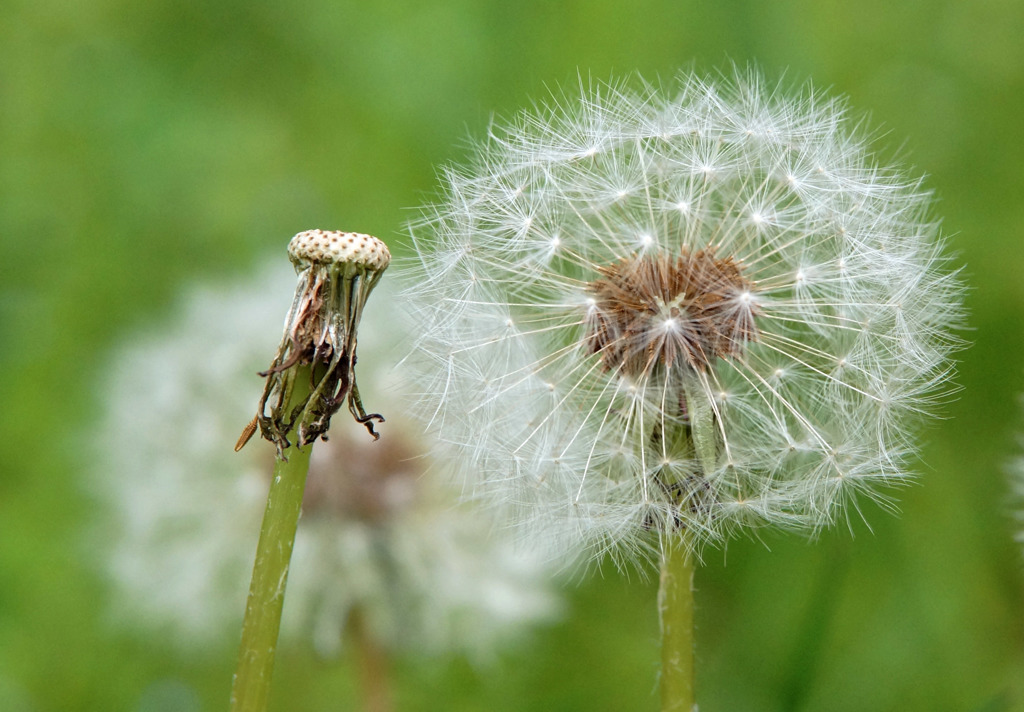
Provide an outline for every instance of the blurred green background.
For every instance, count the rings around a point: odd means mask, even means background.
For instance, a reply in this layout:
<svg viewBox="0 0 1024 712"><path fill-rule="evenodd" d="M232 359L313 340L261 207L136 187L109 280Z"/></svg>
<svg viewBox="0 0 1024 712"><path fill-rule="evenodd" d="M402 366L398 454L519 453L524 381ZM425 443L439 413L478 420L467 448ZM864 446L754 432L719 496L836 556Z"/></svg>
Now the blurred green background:
<svg viewBox="0 0 1024 712"><path fill-rule="evenodd" d="M167 318L184 284L234 279L283 249L291 234L311 226L370 232L395 244L408 211L434 194L436 165L466 156L468 134L482 134L491 115L507 115L581 74L602 78L634 72L669 78L681 65L708 71L755 59L767 74L844 93L880 130L880 148L928 174L947 233L967 266L973 347L961 355L959 398L927 433L919 484L899 493L899 517L867 507L871 529L858 521L815 542L775 534L710 553L698 576L699 698L702 712L800 710L1024 710L1024 561L1014 541L1001 465L1016 451L1015 432L1024 429L1017 398L1024 389L1024 177L1024 4L1017 0L732 2L551 0L355 3L216 0L208 3L8 0L0 11L0 677L0 710L225 710L234 652L182 654L163 642L109 626L108 587L82 554L82 530L95 517L82 485L85 456L80 435L98 411L95 380L111 347L140 327ZM487 671L456 661L402 661L397 672L400 710L656 710L658 658L654 584L605 568L603 574L568 590L572 607L562 623L542 629ZM355 699L348 663L318 660L309 650L287 649L280 654L273 702L278 710L348 709Z"/></svg>

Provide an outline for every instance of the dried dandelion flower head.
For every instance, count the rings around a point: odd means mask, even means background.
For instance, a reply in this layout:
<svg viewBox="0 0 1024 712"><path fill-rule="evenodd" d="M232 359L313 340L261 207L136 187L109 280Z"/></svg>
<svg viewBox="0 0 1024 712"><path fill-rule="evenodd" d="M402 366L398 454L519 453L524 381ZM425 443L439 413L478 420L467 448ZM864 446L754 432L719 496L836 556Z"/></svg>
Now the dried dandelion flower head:
<svg viewBox="0 0 1024 712"><path fill-rule="evenodd" d="M685 532L696 548L763 524L813 530L833 523L860 494L886 504L884 485L903 482L914 445L911 419L930 410L947 386L961 313L961 285L950 269L921 182L875 162L860 126L848 117L844 103L806 89L794 97L766 86L756 73L737 74L716 83L684 73L672 87L597 85L520 115L504 128L493 128L468 167L446 170L443 199L410 228L419 253L407 291L419 344L414 359L430 383L421 401L432 432L462 451L474 493L516 506L527 529L583 541L598 551L644 550L661 533Z"/></svg>
<svg viewBox="0 0 1024 712"><path fill-rule="evenodd" d="M258 424L264 438L274 442L280 456L290 445L290 437L300 446L314 442L329 429L331 416L347 401L350 412L377 439L373 424L384 420L380 414L366 414L361 401L355 375L357 328L368 297L390 262L390 251L380 239L366 234L315 229L298 233L289 241L288 254L298 273L298 281L293 302L286 319L284 335L270 368L259 374L267 379L257 415L237 442L236 450L243 448ZM310 366L310 393L299 408L289 411L286 407L300 373L296 366Z"/></svg>
<svg viewBox="0 0 1024 712"><path fill-rule="evenodd" d="M154 334L127 344L116 358L97 442L121 441L131 445L105 451L92 483L106 516L100 564L112 576L118 620L144 630L159 629L182 647L207 648L220 641L235 645L253 562L253 535L258 532L274 463L274 447L253 441L240 454L231 450L238 427L252 410L252 375L263 365L280 327L279 298L296 280L286 267L274 267L239 285L194 291L179 319ZM421 427L403 416L405 385L390 366L401 333L388 315L394 301L385 286L369 304L359 336L359 369L364 393L389 414L378 442L348 419L340 419L314 450L290 571L281 632L284 640L312 642L325 655L335 652L355 611L377 643L397 651L460 652L486 657L525 625L556 614L559 602L548 586L551 567L541 556L519 551L490 515L456 503L457 496L439 480L447 462L426 456Z"/></svg>

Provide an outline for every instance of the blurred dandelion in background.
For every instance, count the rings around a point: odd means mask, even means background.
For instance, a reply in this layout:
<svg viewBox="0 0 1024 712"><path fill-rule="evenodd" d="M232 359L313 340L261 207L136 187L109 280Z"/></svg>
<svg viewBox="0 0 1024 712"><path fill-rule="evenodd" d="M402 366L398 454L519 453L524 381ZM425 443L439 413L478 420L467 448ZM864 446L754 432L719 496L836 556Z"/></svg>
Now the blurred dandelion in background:
<svg viewBox="0 0 1024 712"><path fill-rule="evenodd" d="M293 290L295 273L285 266L265 269L253 278L230 287L207 287L191 292L180 314L170 323L131 340L113 357L105 400L106 412L94 436L98 443L121 441L127 446L106 451L93 467L93 486L104 512L102 562L116 587L112 615L142 631L165 633L181 647L193 650L221 642L236 646L266 493L274 463L274 447L257 441L238 454L231 450L240 428L251 416L260 371L280 332L281 296ZM463 653L478 661L492 657L501 643L517 638L524 625L552 619L560 605L550 586L551 563L516 547L492 516L460 503L439 475L447 463L426 456L421 429L406 419L402 385L389 361L400 334L390 313L395 307L385 285L367 308L359 340L360 389L388 418L376 443L359 424L341 420L314 451L290 572L281 639L311 643L322 655L335 655L352 632L387 652Z"/></svg>

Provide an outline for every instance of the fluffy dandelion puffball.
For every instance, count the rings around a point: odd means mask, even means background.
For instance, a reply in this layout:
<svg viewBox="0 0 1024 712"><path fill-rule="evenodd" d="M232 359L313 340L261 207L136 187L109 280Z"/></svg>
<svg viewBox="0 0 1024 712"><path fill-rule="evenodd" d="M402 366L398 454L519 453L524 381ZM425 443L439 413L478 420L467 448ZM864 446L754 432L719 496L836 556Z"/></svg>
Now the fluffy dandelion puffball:
<svg viewBox="0 0 1024 712"><path fill-rule="evenodd" d="M257 440L236 454L232 444L254 411L262 386L258 375L280 338L281 320L295 286L295 274L284 263L235 286L193 291L177 320L129 343L111 360L111 379L104 393L106 413L94 438L104 449L93 485L106 516L102 563L116 585L116 618L143 630L161 630L183 647L207 647L219 641L235 646L274 461L274 446ZM388 311L395 309L384 283L367 305L359 335L359 370L362 395L387 417L376 442L360 424L341 418L314 449L290 571L281 632L285 640L309 642L325 655L338 650L351 615L357 611L376 643L397 651L458 652L487 657L526 624L547 619L559 606L548 584L551 567L542 557L518 551L489 514L456 503L456 496L437 479L447 464L426 457L421 428L405 418L404 386L391 367L400 335Z"/></svg>
<svg viewBox="0 0 1024 712"><path fill-rule="evenodd" d="M416 359L429 383L421 402L433 434L461 450L473 493L515 505L526 528L583 541L597 551L643 549L660 533L685 532L696 547L763 525L814 530L841 518L861 495L887 503L886 485L903 482L914 446L914 422L948 392L953 332L961 320L961 285L950 268L921 181L875 161L862 126L848 115L845 103L807 88L793 95L767 85L754 73L739 73L716 82L684 74L670 86L593 85L528 111L489 132L469 165L445 170L443 198L410 227L418 255L408 293L418 340Z"/></svg>

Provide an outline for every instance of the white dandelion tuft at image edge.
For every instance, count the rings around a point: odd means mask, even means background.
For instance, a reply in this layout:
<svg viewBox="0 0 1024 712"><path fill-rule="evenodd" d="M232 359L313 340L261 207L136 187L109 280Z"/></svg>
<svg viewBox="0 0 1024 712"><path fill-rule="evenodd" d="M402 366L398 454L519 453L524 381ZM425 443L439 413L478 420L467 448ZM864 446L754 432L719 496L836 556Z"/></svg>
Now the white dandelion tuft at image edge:
<svg viewBox="0 0 1024 712"><path fill-rule="evenodd" d="M684 73L665 87L629 82L583 86L492 128L467 165L444 170L442 198L409 227L418 257L402 266L416 345L409 359L424 384L419 409L433 435L461 453L466 492L513 508L524 530L586 545L594 553L654 553L659 534L684 532L694 550L767 525L813 532L850 516L864 496L889 507L891 486L906 482L918 424L950 393L951 353L960 346L962 284L951 267L921 180L876 163L863 128L840 100L823 97L808 87L793 95L767 85L755 72L738 72L713 82Z"/></svg>
<svg viewBox="0 0 1024 712"><path fill-rule="evenodd" d="M145 632L162 631L182 649L235 646L274 460L274 446L255 441L238 454L232 450L239 431L251 416L261 389L260 372L280 336L280 319L296 283L293 269L281 264L236 285L194 290L176 319L129 342L114 356L96 441L125 443L96 458L89 487L96 493L103 543L94 554L115 585L112 614L121 624ZM457 494L441 481L446 462L428 456L419 425L405 417L404 385L391 368L400 335L388 313L395 306L385 284L367 306L360 335L360 389L386 417L376 442L360 424L341 418L329 432L329 440L315 445L290 571L282 624L282 643L306 642L327 656L338 652L354 614L375 642L393 652L464 653L484 662L528 625L554 618L561 607L550 581L552 565L538 555L518 550L492 516L457 502Z"/></svg>
<svg viewBox="0 0 1024 712"><path fill-rule="evenodd" d="M1005 463L1003 468L1007 477L1008 492L1007 505L1008 513L1016 528L1014 539L1021 547L1022 556L1024 553L1024 434L1018 433L1017 440L1017 455ZM1024 413L1024 395L1018 398L1019 407Z"/></svg>

